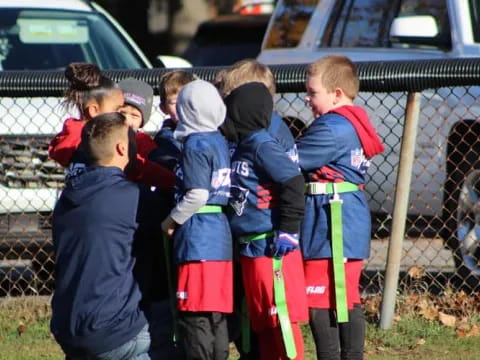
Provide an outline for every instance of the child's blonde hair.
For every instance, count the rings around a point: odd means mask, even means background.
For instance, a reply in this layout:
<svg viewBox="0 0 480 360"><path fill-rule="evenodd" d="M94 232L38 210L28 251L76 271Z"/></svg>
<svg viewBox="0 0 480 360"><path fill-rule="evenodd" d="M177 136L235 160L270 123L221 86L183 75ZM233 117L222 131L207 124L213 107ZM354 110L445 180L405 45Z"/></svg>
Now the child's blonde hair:
<svg viewBox="0 0 480 360"><path fill-rule="evenodd" d="M159 89L160 101L162 104L166 104L169 96L177 95L180 91L182 87L198 78L191 72L186 71L182 70L173 70L175 71L170 71L162 75L159 85Z"/></svg>
<svg viewBox="0 0 480 360"><path fill-rule="evenodd" d="M218 89L222 97L228 96L233 90L246 83L253 82L261 82L267 87L272 96L274 96L276 91L274 76L269 67L261 63L254 59L245 59L237 62L232 65L227 69L223 71L217 76L216 83Z"/></svg>
<svg viewBox="0 0 480 360"><path fill-rule="evenodd" d="M321 76L322 85L325 87L327 91L331 92L338 88L342 89L345 94L353 101L358 94L359 90L359 80L355 64L346 56L338 54L331 55L328 55L314 62L307 67L307 77Z"/></svg>

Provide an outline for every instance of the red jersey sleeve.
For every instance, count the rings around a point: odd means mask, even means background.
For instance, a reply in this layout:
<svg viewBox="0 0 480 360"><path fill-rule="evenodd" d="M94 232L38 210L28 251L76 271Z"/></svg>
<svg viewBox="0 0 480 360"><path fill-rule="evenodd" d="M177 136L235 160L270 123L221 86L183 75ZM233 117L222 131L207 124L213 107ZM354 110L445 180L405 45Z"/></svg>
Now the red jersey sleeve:
<svg viewBox="0 0 480 360"><path fill-rule="evenodd" d="M147 158L149 153L154 149L157 148L157 144L155 142L152 138L152 137L145 133L141 132L137 132L136 136L135 137L137 145L137 151L142 157Z"/></svg>
<svg viewBox="0 0 480 360"><path fill-rule="evenodd" d="M161 189L166 190L173 190L175 182L175 175L173 172L157 163L148 160L142 156L137 152L136 164L135 169L131 173L127 174L128 180L136 182L140 182L147 185L151 186L155 186Z"/></svg>
<svg viewBox="0 0 480 360"><path fill-rule="evenodd" d="M62 131L56 135L50 142L48 150L50 158L56 161L61 165L65 167L68 166L73 155L77 149L81 141L81 133L86 121L72 118L68 118L64 123Z"/></svg>
<svg viewBox="0 0 480 360"><path fill-rule="evenodd" d="M156 143L154 141L149 135L142 132L138 132L135 137L137 148L137 159L135 168L127 177L130 181L139 182L148 185L157 187L166 190L173 190L175 182L175 176L173 172L159 164L148 160L148 154L157 147Z"/></svg>

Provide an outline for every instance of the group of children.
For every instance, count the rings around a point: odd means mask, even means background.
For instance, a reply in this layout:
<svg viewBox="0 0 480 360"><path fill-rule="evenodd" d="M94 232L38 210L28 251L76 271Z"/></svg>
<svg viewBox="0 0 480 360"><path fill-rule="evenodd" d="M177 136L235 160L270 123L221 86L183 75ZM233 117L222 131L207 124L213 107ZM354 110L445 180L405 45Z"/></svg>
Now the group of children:
<svg viewBox="0 0 480 360"><path fill-rule="evenodd" d="M306 84L306 100L316 118L296 141L286 123L274 110L275 80L269 68L254 60L243 60L218 73L214 84L197 78L189 71L170 71L162 77L159 88L161 110L169 116L153 139L141 129L149 119L152 106L153 91L149 84L133 79L122 80L118 85L102 75L94 64L70 64L65 73L71 85L66 95L66 104L77 108L78 118L67 119L61 132L51 141L49 155L68 169L67 177L90 165L80 143L82 127L91 119L101 113L116 111L124 114L135 136L136 152L131 154L126 173L129 180L155 187L161 199L158 217L162 230L173 242L174 273L176 306L174 318L179 330L177 339L186 359L227 359L229 354L229 314L239 311L240 318L248 313L253 335L244 328L237 346L243 358L278 359L304 359L303 337L299 323L309 321L316 346L318 359L362 359L365 327L360 301L359 283L363 260L369 257L370 229L370 214L363 188L370 159L384 150L365 111L352 103L360 88L355 66L347 57L332 54L308 66ZM162 288L169 279L153 274L151 288ZM243 282L233 281L240 274ZM165 254L158 257L170 256L168 246ZM242 300L247 303L242 313Z"/></svg>

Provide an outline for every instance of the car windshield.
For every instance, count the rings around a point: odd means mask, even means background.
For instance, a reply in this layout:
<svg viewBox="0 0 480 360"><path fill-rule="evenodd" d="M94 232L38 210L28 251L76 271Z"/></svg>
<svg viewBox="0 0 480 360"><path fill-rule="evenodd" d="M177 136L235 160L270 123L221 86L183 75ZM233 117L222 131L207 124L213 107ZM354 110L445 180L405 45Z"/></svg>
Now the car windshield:
<svg viewBox="0 0 480 360"><path fill-rule="evenodd" d="M290 48L298 46L305 30L317 6L321 0L286 0L278 4L274 14L274 19L266 38L265 48Z"/></svg>
<svg viewBox="0 0 480 360"><path fill-rule="evenodd" d="M115 28L101 15L82 12L46 10L2 9L0 13L0 70L39 70L64 69L70 62L88 62L95 63L103 69L122 69L143 68L147 66Z"/></svg>

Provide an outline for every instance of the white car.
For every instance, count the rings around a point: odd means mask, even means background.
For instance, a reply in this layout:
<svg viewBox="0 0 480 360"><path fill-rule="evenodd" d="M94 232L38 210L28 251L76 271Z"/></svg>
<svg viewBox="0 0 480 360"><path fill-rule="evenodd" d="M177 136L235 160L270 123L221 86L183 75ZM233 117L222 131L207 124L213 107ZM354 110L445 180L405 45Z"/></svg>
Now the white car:
<svg viewBox="0 0 480 360"><path fill-rule="evenodd" d="M64 175L64 170L48 158L48 145L53 135L61 130L63 122L68 116L61 105L62 98L32 98L0 97L0 263L8 259L15 261L15 254L22 258L40 255L46 259L37 261L43 266L42 260L50 260L44 245L49 244L50 232L49 217L62 186ZM103 9L93 1L69 0L0 0L0 71L40 70L44 71L64 69L70 62L84 62L95 63L102 69L148 69L154 67L151 63L121 26ZM189 63L177 57L160 56L163 66L190 67ZM157 110L149 122L150 130L156 129L163 118Z"/></svg>
<svg viewBox="0 0 480 360"><path fill-rule="evenodd" d="M120 25L109 13L96 3L92 1L72 0L0 0L0 70L44 70L63 69L68 63L76 61L96 63L101 69L130 69L153 68L151 63L132 39ZM164 67L191 67L190 63L182 58L166 55L157 55L158 62L153 65Z"/></svg>
<svg viewBox="0 0 480 360"><path fill-rule="evenodd" d="M88 62L97 64L101 69L131 69L152 68L152 64L118 23L103 9L94 2L77 0L50 0L46 1L26 0L0 0L0 70L55 70L64 69L70 62ZM0 105L0 135L3 139L1 148L3 173L0 173L0 214L25 213L51 210L58 193L58 186L52 187L53 183L61 181L62 174L39 170L53 169L54 165L46 161L46 147L51 136L61 130L62 124L67 115L61 106L59 98L2 98ZM172 67L188 66L188 62L179 62L179 58L164 55L163 61ZM155 112L152 121L148 124L152 130L162 121L160 113ZM33 157L30 152L38 154Z"/></svg>

